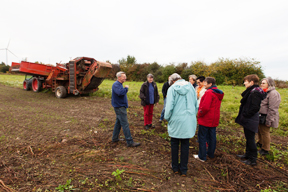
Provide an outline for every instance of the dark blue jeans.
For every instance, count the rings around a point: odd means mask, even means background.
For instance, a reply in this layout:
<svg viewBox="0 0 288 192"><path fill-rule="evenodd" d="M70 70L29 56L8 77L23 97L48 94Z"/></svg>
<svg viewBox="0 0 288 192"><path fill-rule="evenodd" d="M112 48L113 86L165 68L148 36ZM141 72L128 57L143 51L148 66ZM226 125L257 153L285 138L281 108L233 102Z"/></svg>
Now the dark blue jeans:
<svg viewBox="0 0 288 192"><path fill-rule="evenodd" d="M200 125L199 124L198 136L199 146L199 150L198 155L201 160L205 160L206 162L206 156L207 154L210 158L214 158L214 155L216 147L216 127L207 127ZM206 141L209 145L208 146L208 150L206 153Z"/></svg>
<svg viewBox="0 0 288 192"><path fill-rule="evenodd" d="M123 131L127 144L129 144L133 143L133 140L130 132L129 125L127 117L127 111L125 107L121 107L119 108L114 108L114 110L116 114L116 120L113 133L112 140L114 142L119 140L119 134L122 126L123 130Z"/></svg>
<svg viewBox="0 0 288 192"><path fill-rule="evenodd" d="M164 105L161 113L160 120L162 120L163 122L165 112L166 102L166 98L164 98Z"/></svg>
<svg viewBox="0 0 288 192"><path fill-rule="evenodd" d="M179 171L179 169L182 174L187 174L187 172L188 168L187 168L189 152L189 139L183 139L171 138L171 145L172 163L172 168L174 172ZM181 143L181 149L180 164L178 164L179 143Z"/></svg>

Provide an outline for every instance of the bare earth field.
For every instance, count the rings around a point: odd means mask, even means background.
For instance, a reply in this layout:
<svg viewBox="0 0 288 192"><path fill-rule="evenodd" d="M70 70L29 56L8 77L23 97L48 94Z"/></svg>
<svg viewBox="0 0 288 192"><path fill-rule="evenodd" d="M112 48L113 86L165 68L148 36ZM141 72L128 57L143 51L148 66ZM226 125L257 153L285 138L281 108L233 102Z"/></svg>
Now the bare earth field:
<svg viewBox="0 0 288 192"><path fill-rule="evenodd" d="M197 154L198 150L197 136L190 140L190 152L187 177L182 177L173 173L171 167L170 143L166 128L157 121L163 106L159 105L155 107L153 120L156 127L148 131L144 130L143 110L139 102L129 102L128 117L132 136L136 142L141 142L141 146L136 148L127 148L125 140L114 144L111 140L115 118L115 114L110 99L99 97L82 97L70 96L64 99L58 99L51 93L37 93L7 86L0 85L0 191L62 191L73 191L206 191L273 191L288 191L288 179L287 166L277 167L265 158L259 158L258 165L254 167L244 165L236 155L242 153L244 148L244 142L236 145L230 136L243 137L242 128L228 129L219 126L217 133L222 139L217 141L216 158L203 163L193 159L193 154ZM287 138L273 136L271 141L287 147ZM225 142L226 137L230 139Z"/></svg>

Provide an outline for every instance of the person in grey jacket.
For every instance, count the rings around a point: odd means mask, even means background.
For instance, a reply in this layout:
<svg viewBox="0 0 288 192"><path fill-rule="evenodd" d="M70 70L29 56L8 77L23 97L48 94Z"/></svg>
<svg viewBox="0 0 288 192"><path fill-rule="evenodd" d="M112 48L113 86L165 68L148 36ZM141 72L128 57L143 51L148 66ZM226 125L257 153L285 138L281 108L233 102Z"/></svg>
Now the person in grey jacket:
<svg viewBox="0 0 288 192"><path fill-rule="evenodd" d="M279 114L278 110L280 105L281 99L279 92L275 89L275 83L271 77L266 77L268 78L264 78L261 82L261 88L267 93L267 97L261 102L260 112L259 110L260 115L266 117L266 121L262 122L263 124L259 123L258 138L257 146L258 146L262 149L258 152L262 155L265 155L269 153L270 149L270 140L271 142L270 133L270 127L277 128L279 124Z"/></svg>

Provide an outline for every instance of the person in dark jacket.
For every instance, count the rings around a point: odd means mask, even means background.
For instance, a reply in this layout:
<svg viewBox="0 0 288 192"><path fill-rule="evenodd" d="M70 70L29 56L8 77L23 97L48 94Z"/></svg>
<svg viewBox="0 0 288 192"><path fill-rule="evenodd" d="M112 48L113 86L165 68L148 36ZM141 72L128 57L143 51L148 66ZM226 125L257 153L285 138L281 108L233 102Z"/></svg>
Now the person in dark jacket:
<svg viewBox="0 0 288 192"><path fill-rule="evenodd" d="M119 134L122 126L123 130L123 131L127 144L128 147L136 147L140 145L140 143L138 143L134 142L130 132L129 125L127 117L127 112L126 108L128 108L128 105L127 94L129 86L125 84L125 88L123 88L123 84L126 80L126 74L121 71L116 74L117 79L118 80L113 83L112 88L112 96L111 103L114 108L114 110L116 114L116 121L114 127L112 139L112 142L116 143L119 142Z"/></svg>
<svg viewBox="0 0 288 192"><path fill-rule="evenodd" d="M159 97L158 89L156 84L153 80L154 76L152 74L148 74L147 77L147 81L143 83L141 87L140 92L141 105L143 106L144 112L144 121L145 129L148 129L155 126L152 126L152 121L154 104L157 104L159 101L160 95Z"/></svg>
<svg viewBox="0 0 288 192"><path fill-rule="evenodd" d="M239 158L247 160L241 161L246 164L253 166L257 165L257 149L255 141L255 135L258 131L259 119L259 112L261 101L266 98L266 93L258 86L259 81L259 77L254 74L244 77L244 83L246 90L241 94L242 98L240 102L241 103L238 116L236 118L235 122L243 126L246 140L246 149L244 155L237 155Z"/></svg>
<svg viewBox="0 0 288 192"><path fill-rule="evenodd" d="M166 104L166 100L168 88L170 87L169 81L169 77L168 80L168 81L163 84L162 91L164 102L164 104L161 114L159 121L161 124L164 119L165 110Z"/></svg>
<svg viewBox="0 0 288 192"><path fill-rule="evenodd" d="M207 154L209 158L214 158L214 155L216 147L216 128L219 124L221 102L224 96L223 91L219 90L216 85L216 80L212 77L207 77L203 82L204 89L207 89L202 98L199 106L198 113L198 120L199 128L198 132L199 150L198 155L194 155L195 158L201 161L206 161ZM209 143L208 147L208 151L206 154L206 142Z"/></svg>

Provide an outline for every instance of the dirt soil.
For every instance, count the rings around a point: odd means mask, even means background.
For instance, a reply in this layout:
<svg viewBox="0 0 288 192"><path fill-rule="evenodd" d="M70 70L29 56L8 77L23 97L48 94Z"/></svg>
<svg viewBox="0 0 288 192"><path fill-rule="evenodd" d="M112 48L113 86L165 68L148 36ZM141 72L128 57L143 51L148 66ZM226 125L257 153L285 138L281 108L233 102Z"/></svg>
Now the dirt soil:
<svg viewBox="0 0 288 192"><path fill-rule="evenodd" d="M6 86L0 84L0 191L59 191L54 188L73 189L77 191L259 191L270 187L280 182L287 189L288 175L285 167L282 169L270 167L271 163L264 159L260 159L257 166L253 167L243 164L235 154L216 149L216 157L203 163L193 158L193 154L197 154L197 137L190 139L190 146L187 178L171 172L171 164L170 143L166 134L167 128L158 122L159 116L163 106L159 105L155 107L153 121L156 127L148 131L144 130L143 110L139 102L129 102L128 117L131 131L134 141L141 142L141 146L134 148L128 148L125 141L120 141L112 144L111 140L115 119L115 114L109 98L87 97L70 96L64 99L57 99L53 93L36 93ZM111 173L117 174L117 169L125 171L116 177ZM236 134L220 130L217 134ZM218 146L229 144L217 142ZM233 143L229 146L233 148ZM121 130L121 138L123 134Z"/></svg>

